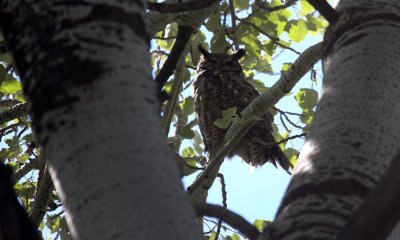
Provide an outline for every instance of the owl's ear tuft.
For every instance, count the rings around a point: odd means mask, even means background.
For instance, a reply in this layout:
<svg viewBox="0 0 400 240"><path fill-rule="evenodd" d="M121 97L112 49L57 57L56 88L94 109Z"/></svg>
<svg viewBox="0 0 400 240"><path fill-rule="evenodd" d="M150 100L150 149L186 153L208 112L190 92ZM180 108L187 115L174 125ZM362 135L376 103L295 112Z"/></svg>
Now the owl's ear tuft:
<svg viewBox="0 0 400 240"><path fill-rule="evenodd" d="M207 59L211 58L210 57L210 53L201 45L198 45L198 48L201 54Z"/></svg>
<svg viewBox="0 0 400 240"><path fill-rule="evenodd" d="M242 58L246 53L247 52L243 49L239 49L236 53L233 54L233 59L238 60Z"/></svg>

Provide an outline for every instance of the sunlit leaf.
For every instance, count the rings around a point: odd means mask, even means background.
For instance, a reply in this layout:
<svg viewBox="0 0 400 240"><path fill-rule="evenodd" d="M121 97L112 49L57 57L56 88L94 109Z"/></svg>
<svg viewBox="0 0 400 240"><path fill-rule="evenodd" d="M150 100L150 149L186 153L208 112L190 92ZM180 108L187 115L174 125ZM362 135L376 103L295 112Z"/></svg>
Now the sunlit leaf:
<svg viewBox="0 0 400 240"><path fill-rule="evenodd" d="M290 21L289 37L292 41L296 42L300 42L307 36L308 32L307 26L304 20L300 19L298 20L294 20Z"/></svg>
<svg viewBox="0 0 400 240"><path fill-rule="evenodd" d="M306 14L311 12L314 11L314 7L313 6L309 4L307 0L300 0L300 4L303 14Z"/></svg>
<svg viewBox="0 0 400 240"><path fill-rule="evenodd" d="M180 106L182 110L182 114L185 116L187 116L193 113L194 111L194 98L191 96L187 96L189 97L186 97L180 105Z"/></svg>
<svg viewBox="0 0 400 240"><path fill-rule="evenodd" d="M301 88L297 94L295 96L296 101L297 101L299 106L303 109L311 109L315 107L317 103L318 97L318 93L314 90L313 89Z"/></svg>
<svg viewBox="0 0 400 240"><path fill-rule="evenodd" d="M258 219L256 219L253 223L253 224L260 232L267 226L272 222L268 220Z"/></svg>
<svg viewBox="0 0 400 240"><path fill-rule="evenodd" d="M5 94L13 94L17 93L17 92L22 90L22 83L18 81L18 80L14 78L9 76L6 80L2 82L0 88L0 92L4 93Z"/></svg>

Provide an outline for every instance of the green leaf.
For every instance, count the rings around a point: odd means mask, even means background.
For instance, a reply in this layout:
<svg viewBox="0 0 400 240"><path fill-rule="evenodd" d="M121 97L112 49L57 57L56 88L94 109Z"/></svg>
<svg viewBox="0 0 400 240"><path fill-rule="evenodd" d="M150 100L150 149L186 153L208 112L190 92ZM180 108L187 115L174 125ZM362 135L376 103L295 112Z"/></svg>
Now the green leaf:
<svg viewBox="0 0 400 240"><path fill-rule="evenodd" d="M253 79L249 81L250 84L254 86L259 93L261 93L265 92L267 88L266 87L262 81L257 79Z"/></svg>
<svg viewBox="0 0 400 240"><path fill-rule="evenodd" d="M185 139L192 139L195 135L193 131L193 129L192 131L189 125L187 125L184 127L179 131L178 130L178 135Z"/></svg>
<svg viewBox="0 0 400 240"><path fill-rule="evenodd" d="M200 58L200 53L198 49L199 44L200 45L204 46L206 45L205 41L206 39L205 35L201 30L197 30L197 31L193 36L191 44L191 49L190 53L192 64L196 67Z"/></svg>
<svg viewBox="0 0 400 240"><path fill-rule="evenodd" d="M300 0L300 4L303 14L306 14L311 12L315 10L314 9L313 6L309 4L307 0Z"/></svg>
<svg viewBox="0 0 400 240"><path fill-rule="evenodd" d="M249 6L249 0L235 0L233 1L235 8L242 10L244 10L248 8Z"/></svg>
<svg viewBox="0 0 400 240"><path fill-rule="evenodd" d="M186 164L184 164L180 171L181 171L181 175L182 174L185 176L187 176L197 171L197 166L196 161L192 159L188 159L186 158L185 160Z"/></svg>
<svg viewBox="0 0 400 240"><path fill-rule="evenodd" d="M230 125L232 122L228 120L220 118L218 119L217 119L212 123L214 124L218 127L222 129L227 129Z"/></svg>
<svg viewBox="0 0 400 240"><path fill-rule="evenodd" d="M260 232L267 226L272 222L268 220L258 219L256 219L253 223L253 224Z"/></svg>
<svg viewBox="0 0 400 240"><path fill-rule="evenodd" d="M284 153L287 157L293 166L295 166L297 162L298 159L298 155L299 153L296 149L292 148L286 148L284 151Z"/></svg>
<svg viewBox="0 0 400 240"><path fill-rule="evenodd" d="M294 20L290 21L289 38L295 42L300 42L306 37L308 33L308 29L306 24L304 20L300 19L298 20Z"/></svg>
<svg viewBox="0 0 400 240"><path fill-rule="evenodd" d="M196 155L194 149L190 147L185 148L182 152L182 157L186 158L187 157L194 157Z"/></svg>
<svg viewBox="0 0 400 240"><path fill-rule="evenodd" d="M2 82L0 88L0 92L4 93L5 94L13 94L17 93L17 92L22 90L22 84L18 80L13 77L8 76L6 80Z"/></svg>
<svg viewBox="0 0 400 240"><path fill-rule="evenodd" d="M222 117L223 119L227 119L233 117L237 116L236 115L237 108L235 107L230 107L232 108L228 108L222 111L221 110Z"/></svg>
<svg viewBox="0 0 400 240"><path fill-rule="evenodd" d="M180 105L182 112L184 116L188 116L194 112L194 98L191 96L187 96Z"/></svg>
<svg viewBox="0 0 400 240"><path fill-rule="evenodd" d="M283 73L290 69L290 68L292 65L292 63L284 63L282 66L281 73Z"/></svg>
<svg viewBox="0 0 400 240"><path fill-rule="evenodd" d="M217 14L212 14L208 19L208 20L205 25L206 29L211 32L215 32L222 27L221 22L221 17L220 12L215 13Z"/></svg>
<svg viewBox="0 0 400 240"><path fill-rule="evenodd" d="M219 31L215 33L211 40L211 52L224 52L225 50L225 49L229 48L229 45L225 38L225 36L224 32L220 31Z"/></svg>
<svg viewBox="0 0 400 240"><path fill-rule="evenodd" d="M26 99L24 93L21 91L15 94L15 99L22 103L26 102Z"/></svg>
<svg viewBox="0 0 400 240"><path fill-rule="evenodd" d="M19 156L17 156L17 160L19 163L23 163L27 161L25 160L28 160L29 156L27 153L24 153Z"/></svg>
<svg viewBox="0 0 400 240"><path fill-rule="evenodd" d="M229 237L233 240L240 240L243 239L239 236L241 235L239 235L235 233L233 234Z"/></svg>
<svg viewBox="0 0 400 240"><path fill-rule="evenodd" d="M314 115L315 114L313 110L308 109L304 109L300 117L299 117L301 122L307 125L308 126L310 125L313 119Z"/></svg>
<svg viewBox="0 0 400 240"><path fill-rule="evenodd" d="M273 70L271 64L266 60L260 60L262 61L257 61L257 62L254 68L256 71L264 73L273 73Z"/></svg>
<svg viewBox="0 0 400 240"><path fill-rule="evenodd" d="M201 136L198 131L194 131L195 137L194 135L193 142L193 146L196 152L200 155L203 153L203 150L201 146L199 145L204 143L203 142L203 141Z"/></svg>
<svg viewBox="0 0 400 240"><path fill-rule="evenodd" d="M318 93L314 90L313 89L301 88L297 94L295 96L296 101L297 101L299 106L303 109L310 110L314 108L316 106L318 98Z"/></svg>

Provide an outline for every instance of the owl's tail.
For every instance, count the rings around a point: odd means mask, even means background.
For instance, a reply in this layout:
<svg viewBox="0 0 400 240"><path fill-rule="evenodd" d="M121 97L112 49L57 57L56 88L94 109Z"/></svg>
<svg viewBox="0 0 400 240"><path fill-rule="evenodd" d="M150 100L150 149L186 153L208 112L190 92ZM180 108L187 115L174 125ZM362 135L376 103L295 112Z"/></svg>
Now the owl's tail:
<svg viewBox="0 0 400 240"><path fill-rule="evenodd" d="M272 149L267 153L268 161L271 162L277 169L277 162L287 173L291 175L291 173L289 170L289 168L293 168L293 166L289 160L278 145L276 145L272 147Z"/></svg>

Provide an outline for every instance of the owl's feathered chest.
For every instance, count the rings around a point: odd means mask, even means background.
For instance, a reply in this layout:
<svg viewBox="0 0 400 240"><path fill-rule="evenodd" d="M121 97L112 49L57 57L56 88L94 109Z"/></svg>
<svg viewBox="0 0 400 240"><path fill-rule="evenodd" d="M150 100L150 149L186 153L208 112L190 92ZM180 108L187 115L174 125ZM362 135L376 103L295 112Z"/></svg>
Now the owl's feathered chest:
<svg viewBox="0 0 400 240"><path fill-rule="evenodd" d="M218 111L220 112L225 109L233 107L238 107L238 113L244 109L254 98L258 96L258 92L245 80L242 72L226 71L214 70L216 71L208 70L199 70L197 73L196 79L194 83L195 95L195 99L203 101L211 102L214 107L218 107Z"/></svg>

